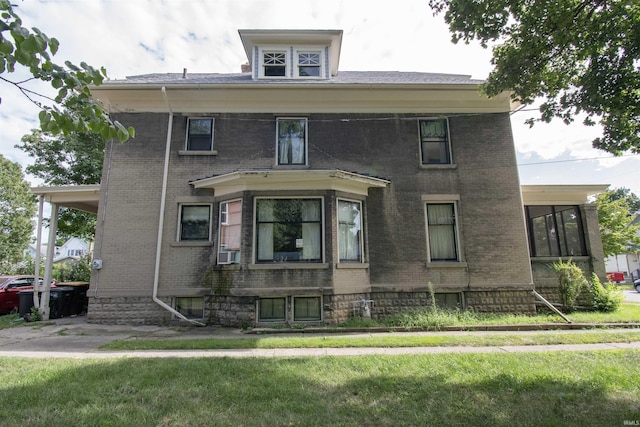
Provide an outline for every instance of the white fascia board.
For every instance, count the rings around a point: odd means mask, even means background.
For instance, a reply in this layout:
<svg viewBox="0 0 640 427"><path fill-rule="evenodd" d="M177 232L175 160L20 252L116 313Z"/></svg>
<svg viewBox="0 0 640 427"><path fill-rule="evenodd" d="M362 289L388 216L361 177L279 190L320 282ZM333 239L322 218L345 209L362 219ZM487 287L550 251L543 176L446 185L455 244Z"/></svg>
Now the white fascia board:
<svg viewBox="0 0 640 427"><path fill-rule="evenodd" d="M495 113L512 111L514 107L508 92L490 99L479 93L477 85L388 85L384 86L364 85L264 85L177 85L164 87L172 112L189 113L208 113L215 112L238 113L284 113L294 111L304 111L308 113L414 113L418 114L437 113ZM168 112L168 107L160 88L147 86L101 86L92 90L94 97L100 99L108 108L110 112Z"/></svg>
<svg viewBox="0 0 640 427"><path fill-rule="evenodd" d="M91 213L97 213L100 199L100 185L79 185L75 186L39 187L31 187L32 193L39 196L43 196L46 201L50 203L54 203L60 206L67 207L84 211Z"/></svg>
<svg viewBox="0 0 640 427"><path fill-rule="evenodd" d="M591 184L587 185L521 185L522 196L524 205L573 205L586 204L590 202L590 198L607 190L609 184Z"/></svg>
<svg viewBox="0 0 640 427"><path fill-rule="evenodd" d="M193 188L205 188L214 189L216 197L244 191L294 191L329 190L342 191L367 197L369 188L383 188L389 185L390 181L339 170L253 170L251 171L238 171L223 175L192 181Z"/></svg>

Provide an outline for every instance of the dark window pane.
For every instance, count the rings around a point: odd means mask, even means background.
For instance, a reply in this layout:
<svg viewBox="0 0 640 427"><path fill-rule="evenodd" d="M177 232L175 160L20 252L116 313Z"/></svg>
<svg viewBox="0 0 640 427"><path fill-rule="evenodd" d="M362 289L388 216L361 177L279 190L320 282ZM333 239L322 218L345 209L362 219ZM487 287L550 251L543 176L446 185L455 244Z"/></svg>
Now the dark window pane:
<svg viewBox="0 0 640 427"><path fill-rule="evenodd" d="M209 240L210 222L210 206L206 205L187 205L182 206L181 219L181 225L180 240Z"/></svg>
<svg viewBox="0 0 640 427"><path fill-rule="evenodd" d="M263 298L259 300L259 309L258 317L260 321L282 321L286 320L286 302L285 298Z"/></svg>
<svg viewBox="0 0 640 427"><path fill-rule="evenodd" d="M213 119L189 119L189 127L187 145L187 150L202 151L207 151L212 149L213 123Z"/></svg>
<svg viewBox="0 0 640 427"><path fill-rule="evenodd" d="M294 321L317 321L321 320L321 297L296 297L294 300Z"/></svg>

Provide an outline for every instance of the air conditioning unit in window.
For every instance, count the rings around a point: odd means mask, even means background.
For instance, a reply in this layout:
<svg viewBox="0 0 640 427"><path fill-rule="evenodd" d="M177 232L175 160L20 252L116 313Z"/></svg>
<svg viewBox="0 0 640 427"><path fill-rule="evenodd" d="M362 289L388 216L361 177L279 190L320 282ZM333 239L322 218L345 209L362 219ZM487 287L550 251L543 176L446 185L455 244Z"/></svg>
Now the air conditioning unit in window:
<svg viewBox="0 0 640 427"><path fill-rule="evenodd" d="M240 252L238 251L222 251L218 252L218 264L232 264L239 263L240 261Z"/></svg>

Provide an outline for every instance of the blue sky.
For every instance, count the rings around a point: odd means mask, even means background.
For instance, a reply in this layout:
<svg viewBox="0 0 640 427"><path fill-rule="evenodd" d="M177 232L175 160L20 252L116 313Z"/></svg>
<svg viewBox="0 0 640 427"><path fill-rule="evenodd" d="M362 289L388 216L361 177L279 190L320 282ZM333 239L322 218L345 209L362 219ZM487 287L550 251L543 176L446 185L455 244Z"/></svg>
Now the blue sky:
<svg viewBox="0 0 640 427"><path fill-rule="evenodd" d="M54 59L60 63L67 60L77 63L84 61L94 66L105 66L111 79L120 79L127 76L159 72L181 72L185 67L190 72L237 72L246 60L237 29L287 28L298 29L340 29L344 31L340 64L340 70L392 70L468 74L475 78L484 79L491 69L490 50L482 49L478 43L454 45L442 16L433 16L426 0L404 0L393 3L379 0L359 1L349 0L60 0L26 0L14 2L25 26L36 27L60 41L60 49ZM512 125L522 184L609 184L614 188L627 187L640 196L640 155L629 155L615 158L591 147L591 140L600 134L600 128L581 126L580 121L568 127L562 123L538 124L531 129L523 122L536 111L525 111L512 114ZM37 126L37 108L10 86L0 83L0 153L24 166L32 161L22 152L14 148L22 136ZM47 90L34 83L35 90ZM20 76L3 74L17 80Z"/></svg>

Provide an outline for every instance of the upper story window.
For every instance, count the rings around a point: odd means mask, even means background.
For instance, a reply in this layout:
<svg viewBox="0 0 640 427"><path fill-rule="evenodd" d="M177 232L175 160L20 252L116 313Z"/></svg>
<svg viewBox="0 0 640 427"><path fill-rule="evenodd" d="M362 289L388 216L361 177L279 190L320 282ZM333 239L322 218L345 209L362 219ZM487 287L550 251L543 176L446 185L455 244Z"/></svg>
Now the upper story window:
<svg viewBox="0 0 640 427"><path fill-rule="evenodd" d="M581 218L578 206L525 206L531 252L531 256L536 257L582 256L587 255Z"/></svg>
<svg viewBox="0 0 640 427"><path fill-rule="evenodd" d="M298 79L317 79L325 77L326 66L325 61L324 48L313 47L309 48L288 46L270 48L266 47L259 49L259 57L260 65L258 75L259 78Z"/></svg>
<svg viewBox="0 0 640 427"><path fill-rule="evenodd" d="M449 137L448 123L447 119L427 119L423 120L419 120L421 153L421 163L427 165L450 164L451 160Z"/></svg>
<svg viewBox="0 0 640 427"><path fill-rule="evenodd" d="M220 203L219 240L218 264L223 264L240 263L241 228L241 222L242 200L236 200Z"/></svg>
<svg viewBox="0 0 640 427"><path fill-rule="evenodd" d="M296 51L297 63L297 77L314 77L318 78L321 77L321 51Z"/></svg>
<svg viewBox="0 0 640 427"><path fill-rule="evenodd" d="M205 241L210 240L211 209L211 205L190 205L185 204L180 206L179 241Z"/></svg>
<svg viewBox="0 0 640 427"><path fill-rule="evenodd" d="M286 77L287 66L287 62L286 58L287 54L285 51L263 51L263 72L265 77Z"/></svg>
<svg viewBox="0 0 640 427"><path fill-rule="evenodd" d="M189 151L211 151L213 146L213 128L214 122L213 118L189 118L187 127L186 150Z"/></svg>
<svg viewBox="0 0 640 427"><path fill-rule="evenodd" d="M279 118L277 121L277 165L307 165L307 119L303 118Z"/></svg>

